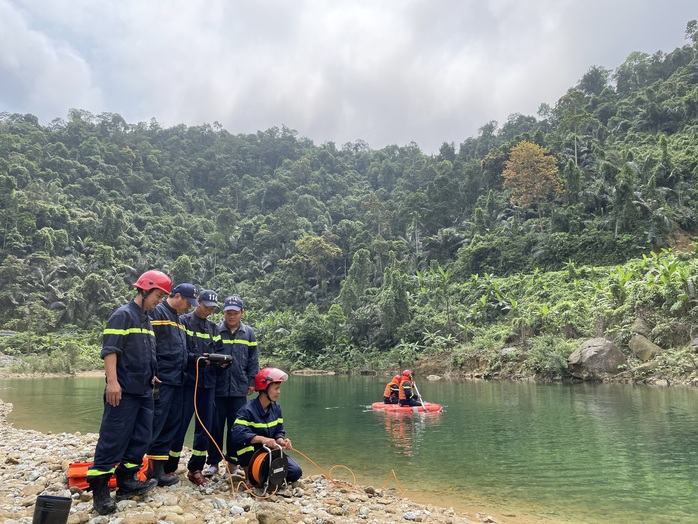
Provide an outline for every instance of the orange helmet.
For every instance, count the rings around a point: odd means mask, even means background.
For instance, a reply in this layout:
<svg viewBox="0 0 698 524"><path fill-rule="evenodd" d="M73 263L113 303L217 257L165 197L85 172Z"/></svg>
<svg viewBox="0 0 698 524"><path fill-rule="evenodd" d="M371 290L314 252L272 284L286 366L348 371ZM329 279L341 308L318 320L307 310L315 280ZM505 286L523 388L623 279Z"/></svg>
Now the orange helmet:
<svg viewBox="0 0 698 524"><path fill-rule="evenodd" d="M254 386L255 391L265 391L268 386L273 383L280 383L288 380L288 375L280 369L267 367L261 370L256 374Z"/></svg>
<svg viewBox="0 0 698 524"><path fill-rule="evenodd" d="M142 290L147 291L154 289L159 289L168 294L169 295L171 293L172 281L165 273L157 270L151 270L143 273L133 285L135 287Z"/></svg>
<svg viewBox="0 0 698 524"><path fill-rule="evenodd" d="M410 378L412 377L412 372L409 370L407 369L402 372L402 375L407 377Z"/></svg>

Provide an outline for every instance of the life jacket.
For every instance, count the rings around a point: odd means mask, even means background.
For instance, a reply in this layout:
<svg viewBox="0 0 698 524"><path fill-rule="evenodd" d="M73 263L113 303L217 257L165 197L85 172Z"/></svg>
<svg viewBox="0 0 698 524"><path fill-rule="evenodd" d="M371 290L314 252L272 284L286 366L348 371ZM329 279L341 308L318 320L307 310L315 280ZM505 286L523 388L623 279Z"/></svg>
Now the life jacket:
<svg viewBox="0 0 698 524"><path fill-rule="evenodd" d="M401 381L399 388L399 399L402 400L413 398L414 394L412 390L411 382L407 379Z"/></svg>
<svg viewBox="0 0 698 524"><path fill-rule="evenodd" d="M399 393L399 382L397 379L393 378L390 383L387 384L384 391L384 397L390 397L394 395L398 395Z"/></svg>

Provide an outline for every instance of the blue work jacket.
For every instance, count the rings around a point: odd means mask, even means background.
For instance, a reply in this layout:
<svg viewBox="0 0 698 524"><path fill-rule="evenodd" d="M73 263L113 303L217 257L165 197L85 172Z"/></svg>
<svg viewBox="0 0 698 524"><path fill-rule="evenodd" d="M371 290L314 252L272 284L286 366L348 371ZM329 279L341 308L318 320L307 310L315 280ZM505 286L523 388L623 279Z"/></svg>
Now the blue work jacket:
<svg viewBox="0 0 698 524"><path fill-rule="evenodd" d="M166 298L149 312L156 339L157 375L163 384L178 386L183 385L184 374L188 360L188 352L185 328L180 322L178 313L167 303Z"/></svg>
<svg viewBox="0 0 698 524"><path fill-rule="evenodd" d="M281 407L278 403L272 402L265 412L262 406L258 396L245 404L238 412L232 431L232 442L240 465L246 466L256 450L263 446L259 444L252 444L250 440L256 436L261 436L276 439L285 437L285 432Z"/></svg>
<svg viewBox="0 0 698 524"><path fill-rule="evenodd" d="M247 396L248 387L253 387L255 376L259 370L257 341L253 328L241 322L233 334L226 325L224 320L217 325L222 340L222 353L233 356L233 364L227 368L216 368L216 397Z"/></svg>
<svg viewBox="0 0 698 524"><path fill-rule="evenodd" d="M152 389L152 380L157 372L157 368L155 344L155 336L149 319L141 307L132 301L114 311L108 320L103 333L103 346L100 354L101 358L113 353L117 354L117 378L123 393L135 395L143 395Z"/></svg>

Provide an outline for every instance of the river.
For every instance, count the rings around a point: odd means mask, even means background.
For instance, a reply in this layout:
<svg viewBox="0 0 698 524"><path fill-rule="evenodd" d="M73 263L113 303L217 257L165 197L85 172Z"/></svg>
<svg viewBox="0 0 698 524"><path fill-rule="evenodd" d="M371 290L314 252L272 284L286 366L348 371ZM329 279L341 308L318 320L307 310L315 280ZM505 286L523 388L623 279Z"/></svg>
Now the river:
<svg viewBox="0 0 698 524"><path fill-rule="evenodd" d="M522 383L466 381L417 381L424 399L444 405L443 414L399 415L370 410L370 403L380 399L387 378L348 376L292 376L282 389L281 399L286 427L295 447L327 472L334 464L333 476L363 484L405 490L407 496L421 503L431 502L460 509L478 507L507 516L525 517L534 522L693 522L698 514L698 393L692 389L599 384L545 385ZM29 379L0 379L0 399L15 404L10 420L16 427L49 432L97 432L102 411L101 394L104 382L101 378L37 378ZM296 455L306 475L319 472L315 466Z"/></svg>

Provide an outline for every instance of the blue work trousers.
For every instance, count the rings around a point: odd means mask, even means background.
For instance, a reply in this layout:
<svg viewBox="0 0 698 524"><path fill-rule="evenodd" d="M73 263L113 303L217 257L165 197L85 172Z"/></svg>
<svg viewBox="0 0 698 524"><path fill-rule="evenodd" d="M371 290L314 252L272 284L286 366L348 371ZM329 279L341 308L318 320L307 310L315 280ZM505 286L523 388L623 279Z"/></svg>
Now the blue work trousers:
<svg viewBox="0 0 698 524"><path fill-rule="evenodd" d="M183 387L183 411L181 424L178 434L170 449L170 461L179 460L188 428L193 416L195 420L195 428L192 455L188 463L188 471L195 471L202 470L205 464L206 456L210 441L207 431L213 435L214 419L214 402L215 388L205 388L199 387L196 391L196 413L194 406L194 397L195 387L192 385ZM198 418L194 416L198 412Z"/></svg>
<svg viewBox="0 0 698 524"><path fill-rule="evenodd" d="M215 397L214 422L214 427L213 436L216 444L210 442L208 453L207 463L211 465L217 465L222 458L220 450L223 451L223 436L226 435L226 439L225 456L227 461L237 463L237 457L235 453L235 448L232 442L232 430L238 411L247 403L247 397L243 396L239 397Z"/></svg>
<svg viewBox="0 0 698 524"><path fill-rule="evenodd" d="M123 394L119 405L115 407L106 402L106 397L104 397L104 410L94 457L94 463L89 469L87 478L105 474L111 474L116 464L120 463L119 470L133 470L141 467L143 457L146 452L151 441L154 409L152 391L142 395Z"/></svg>
<svg viewBox="0 0 698 524"><path fill-rule="evenodd" d="M182 420L183 396L183 386L177 386L164 384L160 384L159 391L159 397L154 403L153 436L148 453L149 456L157 460L165 460L168 458L170 449L173 442L177 437Z"/></svg>

